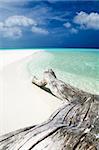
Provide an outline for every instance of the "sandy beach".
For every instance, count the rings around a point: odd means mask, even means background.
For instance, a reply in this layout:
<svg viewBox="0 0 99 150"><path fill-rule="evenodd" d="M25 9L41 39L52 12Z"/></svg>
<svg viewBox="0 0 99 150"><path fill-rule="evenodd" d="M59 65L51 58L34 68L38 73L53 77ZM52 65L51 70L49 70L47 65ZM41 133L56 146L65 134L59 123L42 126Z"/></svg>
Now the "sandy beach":
<svg viewBox="0 0 99 150"><path fill-rule="evenodd" d="M29 126L40 123L46 120L62 103L63 102L59 100L50 94L44 91L31 83L31 79L32 79L28 73L26 66L27 62L31 60L32 59L32 55L34 55L35 51L27 51L21 50L23 51L5 51L7 52L1 51L0 54L0 81L0 109L0 135L10 132L14 130L28 126Z"/></svg>

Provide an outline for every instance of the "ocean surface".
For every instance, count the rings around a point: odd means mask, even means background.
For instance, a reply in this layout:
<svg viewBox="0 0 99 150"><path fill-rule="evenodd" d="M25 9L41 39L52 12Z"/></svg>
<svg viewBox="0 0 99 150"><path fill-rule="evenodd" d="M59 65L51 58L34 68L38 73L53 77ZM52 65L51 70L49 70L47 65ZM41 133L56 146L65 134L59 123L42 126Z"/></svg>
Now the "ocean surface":
<svg viewBox="0 0 99 150"><path fill-rule="evenodd" d="M32 76L36 75L37 77L41 79L44 71L51 68L55 71L57 77L65 82L70 84L80 89L84 90L88 92L99 94L99 53L96 49L96 51L88 50L65 50L67 51L63 50L59 49L61 50L55 51L49 50L41 52L36 52L38 53L33 54L31 61L28 62L27 67L29 74Z"/></svg>

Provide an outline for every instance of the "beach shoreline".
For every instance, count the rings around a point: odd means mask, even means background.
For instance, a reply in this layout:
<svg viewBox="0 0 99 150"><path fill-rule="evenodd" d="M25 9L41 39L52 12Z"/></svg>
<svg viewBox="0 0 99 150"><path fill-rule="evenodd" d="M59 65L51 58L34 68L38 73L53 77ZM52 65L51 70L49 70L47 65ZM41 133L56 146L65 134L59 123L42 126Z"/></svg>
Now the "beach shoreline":
<svg viewBox="0 0 99 150"><path fill-rule="evenodd" d="M50 94L42 90L36 86L32 84L31 78L28 73L26 69L26 65L28 61L30 61L35 52L39 52L37 51L27 52L22 51L22 52L19 51L15 53L11 51L6 53L5 59L7 58L7 54L10 55L12 52L12 56L10 56L9 57L5 62L2 68L2 71L0 71L0 76L1 84L0 89L1 93L0 95L1 99L0 103L0 119L1 125L0 130L0 135L2 135L15 130L29 126L41 123L47 120L50 116L63 102L59 100ZM13 60L14 60L12 63L10 59L14 56Z"/></svg>
<svg viewBox="0 0 99 150"><path fill-rule="evenodd" d="M0 71L0 101L0 123L1 121L0 130L0 135L22 128L41 123L47 120L53 112L63 104L63 102L52 95L46 92L35 85L32 84L32 78L34 75L41 79L42 77L43 72L47 69L53 69L59 79L69 84L82 90L87 91L94 94L97 93L98 95L98 84L96 78L95 79L85 75L85 73L87 66L89 70L94 68L93 66L89 66L91 60L96 60L96 59L91 57L90 61L84 61L86 55L84 55L83 59L81 58L84 62L82 67L82 61L80 65L80 62L76 59L78 54L74 55L70 55L72 54L66 52L66 58L65 56L63 60L64 52L61 56L58 52L57 54L59 55L56 55L48 51L42 50L44 53L39 50L29 50L31 51L25 50L18 51L14 50L8 50L4 51L0 51ZM67 66L67 70L62 70L60 69L64 67L62 66ZM75 65L72 66L71 57L72 56L73 61ZM79 68L75 68L78 64ZM78 70L81 69L81 70L83 74ZM69 61L66 63L65 59ZM89 55L87 54L87 55L89 59ZM69 70L71 72L68 72L68 68ZM76 71L77 74L74 74L75 72Z"/></svg>
<svg viewBox="0 0 99 150"><path fill-rule="evenodd" d="M31 50L33 49L30 50L26 49L28 50L24 50L18 49L20 50L15 49L9 50L2 50L1 48L0 53L0 72L3 68L4 67L10 64L20 60L37 52L38 52L42 51L40 49L36 50Z"/></svg>

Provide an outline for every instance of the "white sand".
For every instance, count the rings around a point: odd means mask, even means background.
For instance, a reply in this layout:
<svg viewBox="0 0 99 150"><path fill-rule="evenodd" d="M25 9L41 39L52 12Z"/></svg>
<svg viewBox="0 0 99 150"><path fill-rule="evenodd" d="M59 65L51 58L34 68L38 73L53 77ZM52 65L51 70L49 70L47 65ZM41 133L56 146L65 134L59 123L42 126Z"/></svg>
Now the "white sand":
<svg viewBox="0 0 99 150"><path fill-rule="evenodd" d="M0 70L2 70L4 66L5 66L19 60L26 57L27 56L28 56L36 52L36 50L24 50L18 49L20 50L0 50ZM37 50L40 51L40 49Z"/></svg>
<svg viewBox="0 0 99 150"><path fill-rule="evenodd" d="M34 52L30 51L30 52L25 51L18 51L14 52L8 51L4 54L4 52L0 53L0 59L2 56L3 60L3 64L1 65L3 70L1 71L0 76L0 135L7 133L14 130L28 126L32 126L31 125L40 123L46 120L62 103L63 102L59 100L50 94L42 90L36 86L31 83L31 80L26 67L27 63L27 62L31 60L31 56L27 57L25 56L27 56ZM22 58L24 59L20 60L18 60ZM11 64L9 63L14 62ZM11 65L6 65L9 64Z"/></svg>

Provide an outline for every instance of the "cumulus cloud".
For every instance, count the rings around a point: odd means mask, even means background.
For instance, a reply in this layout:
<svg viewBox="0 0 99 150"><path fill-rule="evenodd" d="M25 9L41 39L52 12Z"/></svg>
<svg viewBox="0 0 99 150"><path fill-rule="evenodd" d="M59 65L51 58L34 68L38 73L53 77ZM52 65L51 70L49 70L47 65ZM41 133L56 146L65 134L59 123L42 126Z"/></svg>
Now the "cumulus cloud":
<svg viewBox="0 0 99 150"><path fill-rule="evenodd" d="M74 28L72 28L71 27L70 32L75 34L78 33L78 30Z"/></svg>
<svg viewBox="0 0 99 150"><path fill-rule="evenodd" d="M79 33L77 32L79 31L75 28L73 26L70 22L67 22L62 25L67 29L68 29L69 32L73 34Z"/></svg>
<svg viewBox="0 0 99 150"><path fill-rule="evenodd" d="M45 29L38 27L37 26L37 22L34 20L30 18L23 16L11 16L9 17L5 20L6 21L0 22L0 31L2 36L4 37L8 37L13 38L11 37L16 38L20 38L22 35L23 28L29 27L27 28L30 30L31 30L31 28L33 33L47 35L49 32Z"/></svg>
<svg viewBox="0 0 99 150"><path fill-rule="evenodd" d="M64 23L63 26L67 29L68 29L69 32L75 34L79 32L79 29L84 29L82 30L86 29L86 30L90 29L95 30L99 30L99 13L96 13L92 12L88 14L88 13L82 11L78 13L77 14L73 19L71 23L69 22Z"/></svg>
<svg viewBox="0 0 99 150"><path fill-rule="evenodd" d="M7 27L3 24L5 23L0 22L0 31L3 37L12 37L10 38L14 37L12 38L18 38L22 36L22 32L20 28L16 27Z"/></svg>
<svg viewBox="0 0 99 150"><path fill-rule="evenodd" d="M5 26L9 27L16 26L22 26L26 27L32 25L37 25L36 21L30 18L24 16L20 16L16 15L17 16L12 16L7 18L5 21Z"/></svg>
<svg viewBox="0 0 99 150"><path fill-rule="evenodd" d="M32 27L32 32L35 33L46 35L50 33L45 29L38 27Z"/></svg>
<svg viewBox="0 0 99 150"><path fill-rule="evenodd" d="M18 38L22 36L22 32L20 28L16 27L12 27L14 28L5 28L4 33L6 34L3 34L4 36L5 37Z"/></svg>
<svg viewBox="0 0 99 150"><path fill-rule="evenodd" d="M34 26L32 25L36 26L37 25L36 21L33 20L33 19L23 16L12 16L8 17L5 21L1 22L0 23L0 31L3 37L18 38L22 36L22 27L25 27Z"/></svg>
<svg viewBox="0 0 99 150"><path fill-rule="evenodd" d="M65 26L63 27L70 28L71 27L71 23L67 22L63 24Z"/></svg>
<svg viewBox="0 0 99 150"><path fill-rule="evenodd" d="M92 12L88 14L88 13L82 11L75 16L73 21L75 21L73 22L79 25L81 25L79 26L83 29L92 29L99 30L99 13L96 13Z"/></svg>

